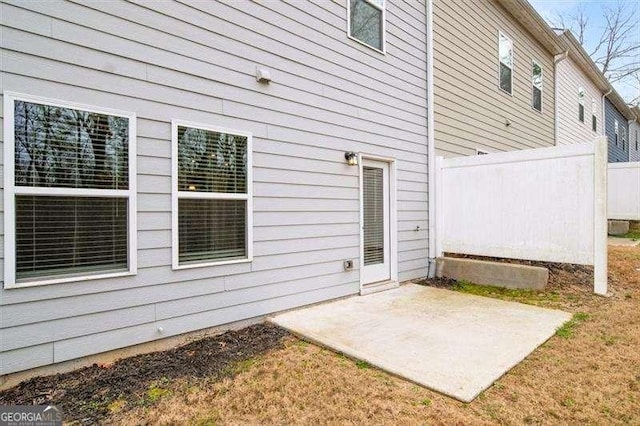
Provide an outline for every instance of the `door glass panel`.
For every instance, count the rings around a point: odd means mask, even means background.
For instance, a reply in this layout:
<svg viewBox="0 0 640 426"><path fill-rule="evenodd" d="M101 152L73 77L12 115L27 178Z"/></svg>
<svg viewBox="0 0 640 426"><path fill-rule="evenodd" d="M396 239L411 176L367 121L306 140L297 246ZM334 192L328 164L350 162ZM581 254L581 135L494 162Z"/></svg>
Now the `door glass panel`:
<svg viewBox="0 0 640 426"><path fill-rule="evenodd" d="M384 263L384 189L383 185L384 181L383 169L371 167L363 167L363 185L364 227L364 266L369 265Z"/></svg>

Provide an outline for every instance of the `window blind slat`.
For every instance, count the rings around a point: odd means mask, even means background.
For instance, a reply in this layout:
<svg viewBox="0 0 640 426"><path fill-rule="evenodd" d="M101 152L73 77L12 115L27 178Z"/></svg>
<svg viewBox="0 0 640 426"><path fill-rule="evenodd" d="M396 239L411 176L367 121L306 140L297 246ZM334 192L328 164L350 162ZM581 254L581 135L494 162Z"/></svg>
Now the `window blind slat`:
<svg viewBox="0 0 640 426"><path fill-rule="evenodd" d="M363 235L364 243L364 266L369 265L384 263L384 191L383 184L384 180L383 169L371 167L363 167L363 207L364 231Z"/></svg>
<svg viewBox="0 0 640 426"><path fill-rule="evenodd" d="M127 232L128 214L128 200L124 198L26 196L16 196L16 277L22 279L82 272L93 272L107 270L126 270L128 266L128 236ZM96 222L103 226L95 226Z"/></svg>
<svg viewBox="0 0 640 426"><path fill-rule="evenodd" d="M207 260L213 261L220 260L240 259L246 257L246 200L184 199L179 199L179 263L189 263Z"/></svg>

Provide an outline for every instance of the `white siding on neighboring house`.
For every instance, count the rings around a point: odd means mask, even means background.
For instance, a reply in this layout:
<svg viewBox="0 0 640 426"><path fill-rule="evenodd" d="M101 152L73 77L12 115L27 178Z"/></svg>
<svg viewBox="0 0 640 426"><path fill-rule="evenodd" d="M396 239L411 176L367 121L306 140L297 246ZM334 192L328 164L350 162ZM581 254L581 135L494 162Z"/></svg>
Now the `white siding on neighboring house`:
<svg viewBox="0 0 640 426"><path fill-rule="evenodd" d="M359 212L358 167L346 165L344 151L354 151L397 159L398 272L400 281L426 276L428 242L425 15L423 1L386 0L386 55L371 49L347 37L347 1L312 1L104 2L2 1L2 56L1 89L87 105L131 111L137 115L137 274L125 277L0 290L1 374L31 368L352 294L359 291ZM253 135L253 261L172 271L171 120L183 120L247 132ZM256 66L270 69L273 81L267 85L256 82ZM354 271L344 271L343 260L355 259Z"/></svg>
<svg viewBox="0 0 640 426"><path fill-rule="evenodd" d="M557 87L558 129L558 137L557 144L562 145L575 143L588 142L603 134L603 125L602 94L598 88L569 56L557 63L556 83ZM579 121L579 98L578 94L579 88L584 88L584 122ZM592 128L592 108L594 106L597 119L597 127L595 132Z"/></svg>

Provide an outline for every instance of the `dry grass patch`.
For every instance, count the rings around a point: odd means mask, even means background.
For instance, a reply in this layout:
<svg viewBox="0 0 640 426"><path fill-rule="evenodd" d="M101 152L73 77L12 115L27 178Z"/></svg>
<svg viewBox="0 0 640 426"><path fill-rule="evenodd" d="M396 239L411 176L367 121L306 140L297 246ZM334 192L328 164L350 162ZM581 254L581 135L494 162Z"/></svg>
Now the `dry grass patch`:
<svg viewBox="0 0 640 426"><path fill-rule="evenodd" d="M334 353L291 337L285 341L285 346L237 365L235 377L219 381L203 379L185 381L175 386L170 395L162 398L154 405L116 414L110 420L127 424L154 423L231 424L281 424L285 423L360 424L376 422L382 424L640 424L640 270L640 248L615 247L610 249L610 276L612 297L608 298L593 296L589 282L572 279L558 280L548 292L527 297L502 293L498 297L568 310L574 313L574 321L512 370L470 404L464 404Z"/></svg>

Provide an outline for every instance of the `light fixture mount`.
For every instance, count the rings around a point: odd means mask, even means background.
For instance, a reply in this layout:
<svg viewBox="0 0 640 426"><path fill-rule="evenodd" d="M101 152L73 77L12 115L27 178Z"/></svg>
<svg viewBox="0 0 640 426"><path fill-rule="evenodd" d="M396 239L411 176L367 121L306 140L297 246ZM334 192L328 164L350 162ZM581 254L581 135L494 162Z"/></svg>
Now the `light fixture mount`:
<svg viewBox="0 0 640 426"><path fill-rule="evenodd" d="M351 166L355 166L358 165L358 157L356 153L352 152L345 152L345 157L347 164Z"/></svg>

